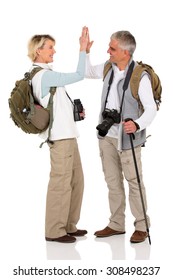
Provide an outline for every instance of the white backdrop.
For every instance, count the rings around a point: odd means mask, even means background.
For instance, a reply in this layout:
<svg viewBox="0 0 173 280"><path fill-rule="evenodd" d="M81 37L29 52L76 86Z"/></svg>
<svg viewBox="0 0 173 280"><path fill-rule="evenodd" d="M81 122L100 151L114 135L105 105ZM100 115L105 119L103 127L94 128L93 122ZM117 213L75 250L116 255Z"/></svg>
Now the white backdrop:
<svg viewBox="0 0 173 280"><path fill-rule="evenodd" d="M14 278L13 269L19 266L26 268L32 267L49 268L56 266L62 268L70 265L75 268L80 267L86 268L93 267L106 269L107 266L161 266L157 279L170 275L172 246L172 173L172 146L171 137L172 133L171 116L173 99L172 94L172 22L171 1L144 0L126 0L122 1L112 0L103 1L65 0L61 1L55 0L44 1L38 0L33 2L16 0L7 0L0 3L0 11L1 41L0 45L1 65L1 104L0 117L1 121L0 154L1 168L0 187L0 221L1 225L0 238L1 269L0 274L10 280ZM107 189L102 171L98 148L95 128L97 124L99 110L102 81L85 80L65 88L72 98L80 98L86 110L86 119L78 124L80 133L79 144L85 177L85 191L79 228L86 228L89 232L87 237L83 238L74 245L50 244L44 241L44 216L47 185L49 174L49 152L46 145L39 149L41 140L38 136L25 134L13 124L9 116L8 99L16 79L20 79L29 68L31 64L27 56L27 43L30 37L35 34L48 33L56 38L56 54L54 58L54 69L58 71L70 72L75 71L77 63L79 46L79 38L81 29L85 24L90 28L90 36L94 43L91 53L92 63L102 63L108 58L107 51L110 35L114 32L120 30L128 30L136 37L137 47L134 57L135 60L141 60L146 63L151 64L160 77L163 88L163 95L161 108L152 124L148 129L148 134L153 135L148 140L146 146L143 150L143 169L148 198L149 214L151 218L152 226L150 231L152 243L149 247L147 240L144 244L130 245L129 239L133 231L133 221L127 201L126 222L126 236L107 239L96 240L93 234L95 230L101 229L107 225L109 216ZM94 279L112 279L102 272ZM83 276L85 280L92 276ZM28 279L36 279L35 275ZM24 275L19 279L26 279ZM127 197L128 190L126 185Z"/></svg>

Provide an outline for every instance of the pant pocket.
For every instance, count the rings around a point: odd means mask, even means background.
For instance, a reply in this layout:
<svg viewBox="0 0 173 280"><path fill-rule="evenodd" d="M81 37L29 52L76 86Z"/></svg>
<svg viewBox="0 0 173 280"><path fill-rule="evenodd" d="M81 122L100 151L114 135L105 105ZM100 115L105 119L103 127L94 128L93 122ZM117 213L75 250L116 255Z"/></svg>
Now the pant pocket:
<svg viewBox="0 0 173 280"><path fill-rule="evenodd" d="M133 154L131 149L129 150L124 151L122 156L121 159L124 175L127 180L131 180L136 179L137 175L136 174L136 170L134 162ZM135 155L137 166L138 171L139 175L140 176L142 172L141 155L141 147L137 147L136 149L135 147Z"/></svg>

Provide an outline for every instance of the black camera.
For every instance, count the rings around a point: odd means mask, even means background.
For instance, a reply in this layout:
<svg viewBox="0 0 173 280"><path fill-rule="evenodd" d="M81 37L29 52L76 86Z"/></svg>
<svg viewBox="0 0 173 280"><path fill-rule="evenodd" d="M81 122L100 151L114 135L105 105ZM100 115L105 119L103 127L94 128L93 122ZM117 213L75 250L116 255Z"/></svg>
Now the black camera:
<svg viewBox="0 0 173 280"><path fill-rule="evenodd" d="M106 108L103 112L102 114L103 118L103 122L96 127L96 128L99 132L99 135L103 137L108 133L108 131L110 128L114 123L119 124L121 120L121 116L119 112L118 114L118 111L114 109L111 110Z"/></svg>
<svg viewBox="0 0 173 280"><path fill-rule="evenodd" d="M74 116L74 120L77 121L84 120L84 117L79 115L81 114L79 113L82 113L84 109L82 104L80 100L81 99L75 99L74 102L74 112L73 110Z"/></svg>

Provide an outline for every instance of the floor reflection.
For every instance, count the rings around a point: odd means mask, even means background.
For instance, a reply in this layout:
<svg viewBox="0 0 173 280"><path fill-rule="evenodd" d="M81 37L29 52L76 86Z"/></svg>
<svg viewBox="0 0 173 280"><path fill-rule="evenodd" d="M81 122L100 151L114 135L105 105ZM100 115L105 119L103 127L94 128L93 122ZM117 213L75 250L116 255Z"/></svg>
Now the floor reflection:
<svg viewBox="0 0 173 280"><path fill-rule="evenodd" d="M109 245L112 253L112 260L124 260L126 259L125 248L125 235L118 235L116 236L117 237L113 236L106 238L95 238L95 240L96 242L105 243Z"/></svg>
<svg viewBox="0 0 173 280"><path fill-rule="evenodd" d="M135 250L135 260L149 260L150 258L151 245L148 242L148 240L145 240L145 242L139 243L131 243L131 247Z"/></svg>
<svg viewBox="0 0 173 280"><path fill-rule="evenodd" d="M55 242L46 242L46 248L47 260L81 260L81 258L80 254L76 248L77 243L78 241L77 242L68 244ZM80 240L84 240L87 238L85 237L81 237Z"/></svg>
<svg viewBox="0 0 173 280"><path fill-rule="evenodd" d="M145 242L133 244L126 240L126 235L119 235L117 236L112 236L107 238L103 238L83 237L76 241L78 242L68 244L55 242L46 242L46 250L47 260L80 260L84 257L89 260L96 259L100 258L107 259L106 253L109 252L109 256L110 260L124 260L129 259L129 255L134 260L150 260L150 254L151 246L146 239ZM103 254L97 256L100 249L101 253L103 250ZM80 241L83 241L81 245ZM107 247L106 251L105 249ZM98 248L99 245L99 249Z"/></svg>
<svg viewBox="0 0 173 280"><path fill-rule="evenodd" d="M79 252L75 249L76 244L72 243L71 244L67 244L52 242L46 242L47 259L50 260L80 260L81 258Z"/></svg>

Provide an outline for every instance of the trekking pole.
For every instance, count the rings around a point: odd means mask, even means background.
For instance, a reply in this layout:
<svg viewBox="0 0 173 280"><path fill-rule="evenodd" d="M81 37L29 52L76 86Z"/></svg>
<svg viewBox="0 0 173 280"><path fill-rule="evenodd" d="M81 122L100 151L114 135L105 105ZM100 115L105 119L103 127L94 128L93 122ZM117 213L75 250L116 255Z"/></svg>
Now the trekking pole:
<svg viewBox="0 0 173 280"><path fill-rule="evenodd" d="M141 183L139 173L137 164L136 157L134 149L133 141L134 137L134 135L135 134L131 133L129 135L131 146L132 152L135 168L137 179L138 184L140 193L141 200L143 211L146 227L146 228L148 235L149 244L151 245L151 241L149 232L149 228L147 218L144 202L142 191ZM125 122L130 121L128 120L133 120L131 119L126 119Z"/></svg>

